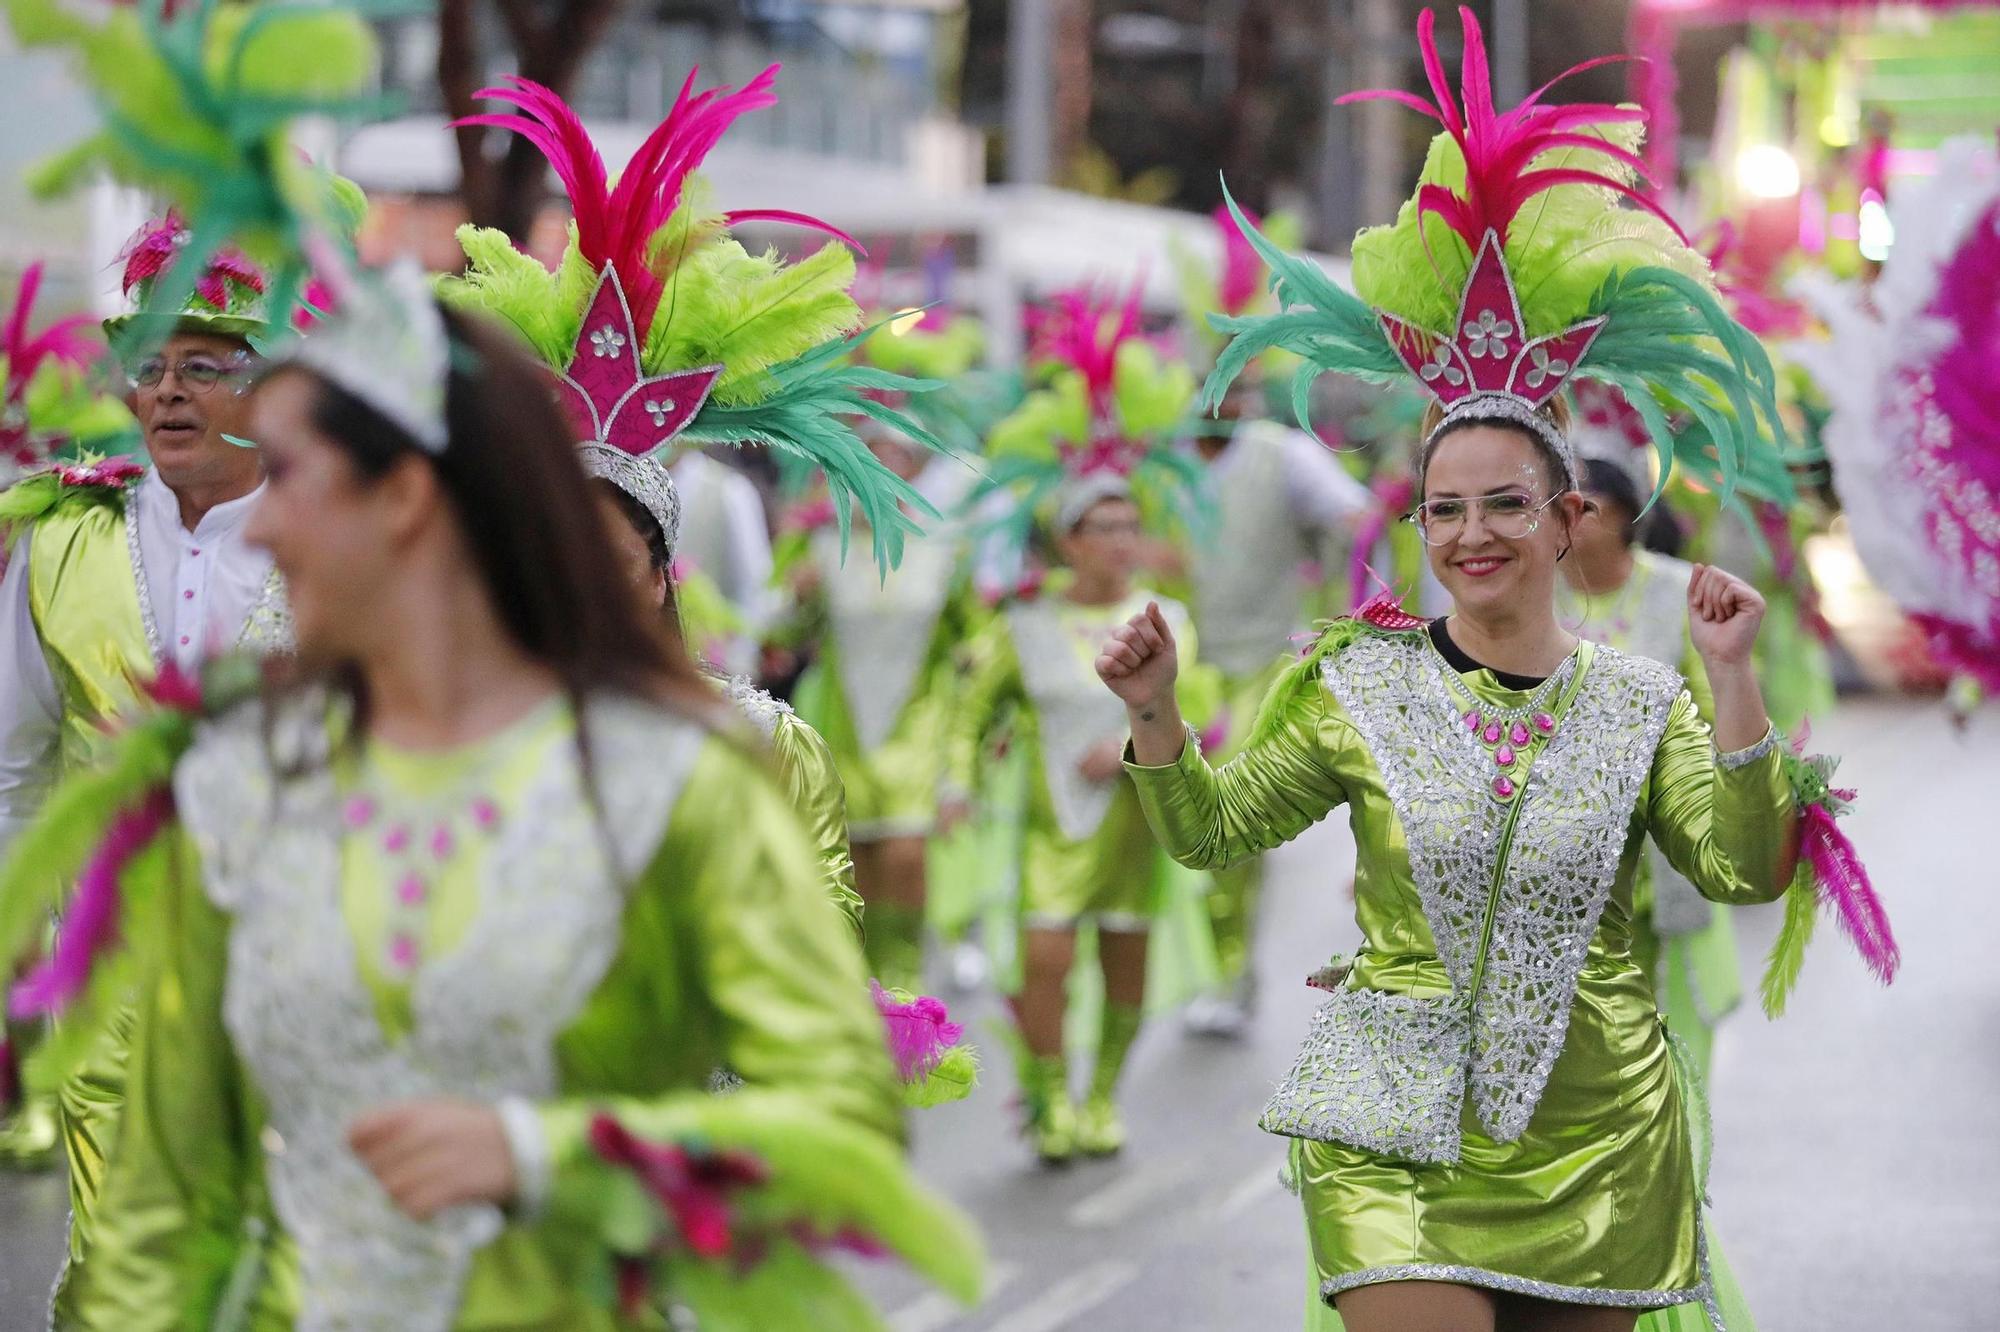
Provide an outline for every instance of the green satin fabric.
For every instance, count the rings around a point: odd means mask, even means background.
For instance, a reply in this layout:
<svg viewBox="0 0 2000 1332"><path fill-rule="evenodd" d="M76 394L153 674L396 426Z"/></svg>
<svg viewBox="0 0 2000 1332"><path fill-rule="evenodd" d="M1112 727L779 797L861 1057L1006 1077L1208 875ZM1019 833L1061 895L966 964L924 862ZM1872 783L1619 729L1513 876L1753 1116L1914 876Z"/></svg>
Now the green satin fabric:
<svg viewBox="0 0 2000 1332"><path fill-rule="evenodd" d="M513 1223L474 1258L455 1332L608 1332L655 1326L618 1320L577 1287L574 1276L607 1239L585 1127L595 1108L611 1109L637 1133L668 1132L681 1105L705 1096L713 1070L727 1066L745 1081L739 1096L794 1098L891 1141L902 1134L895 1081L852 932L828 906L814 858L787 798L754 758L729 741L710 739L694 760L653 864L632 891L618 952L604 979L555 1045L561 1090L540 1108L552 1164L550 1199L538 1221ZM237 1061L220 1016L230 923L200 889L192 850L182 846L183 864L152 933L153 974L143 991L125 1124L108 1169L95 1249L70 1289L61 1328L152 1332L204 1327L232 1270L252 1273L252 1332L291 1329L297 1307L296 1260L262 1183L263 1119L249 1072Z"/></svg>
<svg viewBox="0 0 2000 1332"><path fill-rule="evenodd" d="M1319 1279L1352 1278L1403 1264L1432 1263L1557 1286L1637 1293L1688 1288L1698 1283L1695 1247L1696 1186L1683 1109L1649 979L1632 955L1634 884L1648 831L1708 898L1734 902L1772 901L1788 879L1794 805L1775 753L1732 770L1715 763L1709 730L1685 694L1675 703L1640 792L1616 880L1580 975L1564 1047L1526 1132L1514 1143L1493 1143L1467 1113L1462 1158L1456 1165L1414 1165L1337 1143L1302 1143L1303 1195ZM1313 680L1285 702L1281 726L1218 771L1189 746L1175 766L1130 769L1153 828L1176 859L1198 869L1227 864L1287 841L1336 806L1345 804L1358 849L1356 916L1363 938L1347 985L1426 998L1451 992L1413 881L1402 828L1367 745L1324 685ZM1481 670L1460 677L1479 699L1502 708L1525 701Z"/></svg>
<svg viewBox="0 0 2000 1332"><path fill-rule="evenodd" d="M137 684L152 677L155 666L145 633L122 508L114 504L88 504L55 510L37 521L30 541L29 596L31 613L63 702L61 752L65 767L87 762L101 740L106 722L128 708L137 697Z"/></svg>

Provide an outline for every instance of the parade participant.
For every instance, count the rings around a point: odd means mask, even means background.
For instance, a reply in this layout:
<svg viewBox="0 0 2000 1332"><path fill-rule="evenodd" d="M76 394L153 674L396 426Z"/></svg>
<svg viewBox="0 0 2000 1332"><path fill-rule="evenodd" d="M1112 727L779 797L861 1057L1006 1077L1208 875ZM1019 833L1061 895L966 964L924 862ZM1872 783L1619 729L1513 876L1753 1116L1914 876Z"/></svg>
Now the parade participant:
<svg viewBox="0 0 2000 1332"><path fill-rule="evenodd" d="M873 972L887 983L913 989L921 986L928 889L927 856L944 775L944 741L954 707L959 651L973 630L977 614L970 584L970 552L962 522L946 522L906 546L903 564L885 578L844 561L837 533L822 520L806 536L794 580L806 618L817 621L814 664L800 680L795 701L831 744L847 787L859 882L868 910L868 954ZM872 365L946 384L972 371L980 345L956 323L936 332L917 327L898 332L894 323L863 346ZM862 432L875 456L945 515L958 513L976 478L969 465L920 447L887 425L869 423ZM915 413L929 396L900 395L888 404ZM943 430L938 411L924 411Z"/></svg>
<svg viewBox="0 0 2000 1332"><path fill-rule="evenodd" d="M977 790L983 736L1005 709L1014 709L1013 744L1026 751L1030 790L1019 835L1023 981L1013 1005L1023 1047L1022 1083L1031 1145L1046 1163L1119 1151L1126 1135L1115 1099L1116 1085L1144 1015L1149 931L1166 868L1118 762L1122 717L1091 675L1095 644L1148 600L1134 582L1144 529L1142 503L1161 521L1187 479L1186 460L1168 449L1193 395L1193 378L1184 367L1164 363L1137 334L1137 303L1077 295L1062 306L1068 325L1056 343L1068 368L995 428L988 450L989 477L980 493L1013 494L1012 530L1043 522L1063 567L1037 591L1006 603L974 644L952 725L948 780L955 793ZM1072 1103L1064 1044L1065 991L1081 925L1095 925L1104 992L1094 1068L1080 1108ZM1166 602L1184 637L1193 632L1179 604Z"/></svg>
<svg viewBox="0 0 2000 1332"><path fill-rule="evenodd" d="M40 289L44 265L36 262L23 273L0 342L0 477L7 484L60 458L73 462L137 444L137 426L128 407L92 383L92 369L102 356L102 346L83 332L89 318L75 315L30 333L33 308ZM25 1029L0 1038L0 1164L39 1168L54 1163L60 1147L55 1104L47 1097L16 1098L18 1058L35 1034ZM32 489L0 497L0 524L5 524L9 507L24 500L33 509L41 504Z"/></svg>
<svg viewBox="0 0 2000 1332"><path fill-rule="evenodd" d="M148 466L121 459L59 467L22 481L0 501L12 523L12 550L0 594L0 825L0 847L12 846L61 776L91 764L115 723L139 707L138 683L168 664L186 668L216 650L285 651L291 632L282 586L268 553L249 544L243 533L264 479L261 454L243 443L243 391L258 360L250 340L271 331L261 272L237 252L215 255L161 345L130 367L132 394ZM93 1208L122 1100L124 1052L115 1029L96 1056L57 1092L71 1200L70 1262L80 1263L91 1242ZM185 227L173 216L143 226L124 250L123 288L133 311L148 307L154 285L188 240ZM105 322L114 340L133 315Z"/></svg>
<svg viewBox="0 0 2000 1332"><path fill-rule="evenodd" d="M697 447L679 449L669 467L677 487L686 500L685 531L679 550L685 576L696 574L706 579L730 610L731 630L709 646L717 666L730 676L746 675L756 669L760 638L779 610L771 583L774 565L771 532L762 497L755 482L743 472Z"/></svg>
<svg viewBox="0 0 2000 1332"><path fill-rule="evenodd" d="M1713 722L1714 711L1701 658L1694 646L1687 606L1696 567L1640 545L1642 525L1673 532L1673 517L1662 507L1645 503L1652 490L1649 450L1620 431L1607 432L1579 426L1573 431L1585 508L1570 532L1571 547L1556 588L1556 613L1563 628L1579 637L1670 666L1679 673L1701 718ZM1673 1034L1686 1043L1704 1084L1709 1077L1715 1025L1741 1002L1742 986L1730 913L1715 908L1652 841L1647 847L1634 885L1632 956L1648 977Z"/></svg>
<svg viewBox="0 0 2000 1332"><path fill-rule="evenodd" d="M805 1299L852 1311L855 1298L813 1254L845 1239L902 1252L963 1296L977 1287L977 1250L962 1220L914 1186L897 1157L894 1074L850 934L835 925L798 820L755 760L715 728L728 715L686 655L604 570L615 562L560 412L506 336L439 307L416 272L343 294L344 317L258 384L249 421L271 468L247 535L270 549L291 590L300 638L297 677L231 702L217 672L163 678L155 691L184 708L133 734L119 762L58 795L21 857L73 845L77 820L114 822L47 966L14 990L14 1004L94 1011L120 940L151 979L134 1038L133 1094L110 1167L98 1246L75 1280L73 1327L167 1328L234 1318L237 1326L608 1329L654 1325L636 1271L663 1273L661 1298L751 1325L783 1326ZM718 1066L745 1084L728 1098L706 1091ZM7 889L33 878L17 856Z"/></svg>
<svg viewBox="0 0 2000 1332"><path fill-rule="evenodd" d="M1419 524L1453 611L1427 623L1379 599L1334 627L1274 689L1243 753L1217 772L1192 744L1174 699L1176 630L1150 609L1107 642L1097 669L1128 709L1133 777L1155 832L1185 864L1216 865L1280 844L1344 803L1358 844L1360 951L1316 977L1334 993L1261 1122L1293 1145L1320 1293L1352 1331L1485 1328L1631 1329L1637 1310L1715 1303L1700 1215L1699 1137L1644 974L1631 957L1632 883L1646 834L1713 900L1766 902L1784 894L1804 851L1830 900L1869 922L1872 959L1893 969L1893 946L1850 848L1830 832L1824 768L1789 758L1765 715L1749 657L1763 606L1751 588L1711 568L1696 574L1686 602L1716 708L1712 735L1671 668L1575 639L1555 618L1556 570L1583 510L1574 458L1555 396L1573 374L1618 382L1651 423L1661 391L1715 422L1718 450L1753 450L1774 408L1768 363L1701 284L1697 259L1664 220L1612 206L1630 187L1637 112L1606 106L1493 108L1478 25L1465 10L1464 112L1446 84L1426 11L1418 31L1435 103L1395 93L1445 124L1400 223L1356 238L1355 298L1311 266L1261 245L1279 275L1282 314L1236 322L1207 399L1213 403L1249 355L1278 344L1350 373L1415 375L1437 400L1419 461Z"/></svg>
<svg viewBox="0 0 2000 1332"><path fill-rule="evenodd" d="M1194 620L1206 661L1222 671L1225 706L1224 741L1214 756L1219 763L1233 753L1266 690L1297 651L1293 640L1313 618L1305 607L1313 590L1303 570L1333 566L1356 520L1368 509L1370 496L1329 451L1309 434L1257 416L1263 391L1255 373L1238 378L1218 411L1223 428L1197 435L1196 449L1205 466L1204 493L1215 519L1186 550ZM1189 1006L1186 1024L1199 1034L1240 1035L1254 1010L1253 940L1263 875L1262 860L1253 859L1214 874L1207 903L1217 951L1221 986Z"/></svg>

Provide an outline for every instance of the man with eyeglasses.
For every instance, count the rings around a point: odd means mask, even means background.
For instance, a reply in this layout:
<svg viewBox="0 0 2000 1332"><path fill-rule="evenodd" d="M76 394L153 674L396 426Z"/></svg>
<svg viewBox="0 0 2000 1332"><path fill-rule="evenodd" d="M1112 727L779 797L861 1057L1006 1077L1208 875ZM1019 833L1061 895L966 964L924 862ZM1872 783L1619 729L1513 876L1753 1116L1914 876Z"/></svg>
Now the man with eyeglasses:
<svg viewBox="0 0 2000 1332"><path fill-rule="evenodd" d="M237 437L246 385L257 361L252 342L270 329L263 307L264 278L246 259L226 251L212 258L162 344L130 366L131 400L151 467L120 460L59 468L53 498L39 514L10 530L11 551L0 587L0 855L30 821L60 774L90 761L103 736L135 703L138 687L169 664L191 669L204 655L238 647L272 650L289 644L288 611L269 555L243 541L244 527L263 479L259 453ZM58 1097L73 1205L71 1261L82 1257L91 1205L123 1095L123 1049L106 1047ZM176 218L143 227L125 251L124 292L132 310L149 309L154 284L170 272L188 236ZM124 314L104 325L114 347L135 316Z"/></svg>
<svg viewBox="0 0 2000 1332"><path fill-rule="evenodd" d="M1215 518L1214 530L1185 554L1194 621L1207 659L1221 668L1225 678L1229 734L1217 756L1220 762L1247 733L1264 691L1294 653L1293 636L1305 630L1312 617L1313 569L1329 567L1370 503L1369 493L1318 440L1261 415L1262 381L1254 372L1239 377L1218 412L1223 432L1196 441ZM1195 1034L1234 1037L1243 1033L1254 1010L1253 931L1263 876L1262 859L1254 858L1214 874L1207 901L1220 974L1218 988L1189 1004L1184 1023Z"/></svg>

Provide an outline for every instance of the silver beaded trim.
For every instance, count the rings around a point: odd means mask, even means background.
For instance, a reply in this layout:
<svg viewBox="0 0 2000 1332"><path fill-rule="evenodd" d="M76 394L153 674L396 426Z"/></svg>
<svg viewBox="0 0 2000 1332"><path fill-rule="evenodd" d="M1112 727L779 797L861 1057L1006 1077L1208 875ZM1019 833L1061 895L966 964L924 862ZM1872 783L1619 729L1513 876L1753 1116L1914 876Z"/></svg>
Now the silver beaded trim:
<svg viewBox="0 0 2000 1332"><path fill-rule="evenodd" d="M1778 745L1780 738L1774 724L1768 727L1763 738L1747 748L1729 752L1718 751L1716 757L1718 765L1726 770L1733 770L1747 765L1763 758L1772 752Z"/></svg>
<svg viewBox="0 0 2000 1332"><path fill-rule="evenodd" d="M577 445L587 475L608 481L643 505L661 527L670 561L677 549L682 507L677 488L665 464L654 456L635 458L612 446L586 441Z"/></svg>
<svg viewBox="0 0 2000 1332"><path fill-rule="evenodd" d="M1473 1286L1560 1303L1615 1308L1654 1309L1693 1304L1709 1305L1712 1301L1708 1284L1669 1290L1625 1290L1572 1286L1526 1278L1466 1265L1434 1263L1409 1263L1380 1266L1342 1274L1321 1282L1321 1299L1330 1304L1337 1295L1363 1286L1402 1281L1430 1281Z"/></svg>
<svg viewBox="0 0 2000 1332"><path fill-rule="evenodd" d="M135 512L137 485L126 488L123 499L123 519L125 526L129 560L136 588L139 611L149 652L156 669L164 667L166 656L150 595L149 581L146 573L139 534L139 526Z"/></svg>
<svg viewBox="0 0 2000 1332"><path fill-rule="evenodd" d="M1575 488L1579 470L1573 445L1553 422L1525 401L1510 394L1478 393L1460 400L1447 409L1439 423L1424 440L1426 454L1442 434L1463 421L1493 418L1502 419L1531 430L1552 449L1566 471L1566 488Z"/></svg>

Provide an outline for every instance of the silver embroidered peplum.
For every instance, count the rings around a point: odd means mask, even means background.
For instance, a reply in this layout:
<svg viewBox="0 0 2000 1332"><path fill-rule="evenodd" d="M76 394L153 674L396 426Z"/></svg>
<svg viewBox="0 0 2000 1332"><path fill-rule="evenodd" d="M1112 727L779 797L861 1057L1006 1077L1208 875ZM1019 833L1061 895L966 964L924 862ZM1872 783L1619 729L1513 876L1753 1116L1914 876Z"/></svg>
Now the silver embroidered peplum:
<svg viewBox="0 0 2000 1332"><path fill-rule="evenodd" d="M600 981L616 952L626 887L654 855L702 733L694 726L641 703L602 700L586 712L602 815L592 814L572 747L538 774L519 815L501 826L482 870L479 909L458 947L423 966L412 986L412 1030L396 1045L385 1039L340 906L341 801L322 760L327 746L324 699L288 704L272 732L278 771L303 756L307 775L279 779L259 733L260 706L245 706L205 726L175 778L179 807L201 853L208 894L231 918L225 1024L267 1107L266 1174L274 1211L298 1250L301 1332L449 1332L473 1253L499 1233L502 1218L495 1207L458 1207L425 1224L404 1217L345 1144L347 1128L359 1114L387 1103L425 1096L546 1099L557 1089L553 1043Z"/></svg>
<svg viewBox="0 0 2000 1332"><path fill-rule="evenodd" d="M1325 663L1325 681L1369 746L1406 837L1413 880L1453 993L1429 1000L1343 989L1322 1007L1306 1047L1265 1110L1266 1128L1426 1161L1456 1161L1460 1143L1456 1075L1463 1078L1479 1122L1496 1141L1513 1141L1525 1130L1563 1045L1576 984L1617 872L1633 809L1681 682L1673 670L1600 647L1553 737L1529 765L1505 873L1493 893L1494 871L1511 806L1491 795L1494 759L1462 722L1463 706L1446 678L1447 666L1420 633L1364 637ZM1491 939L1482 951L1492 901Z"/></svg>
<svg viewBox="0 0 2000 1332"><path fill-rule="evenodd" d="M844 561L836 534L822 532L815 539L812 553L820 572L837 649L834 654L840 686L862 752L873 752L887 741L915 691L953 585L956 545L945 532L906 542L902 563L884 578L871 560Z"/></svg>

